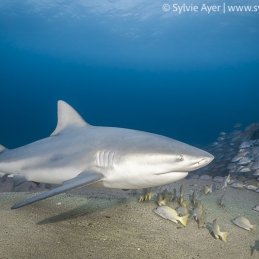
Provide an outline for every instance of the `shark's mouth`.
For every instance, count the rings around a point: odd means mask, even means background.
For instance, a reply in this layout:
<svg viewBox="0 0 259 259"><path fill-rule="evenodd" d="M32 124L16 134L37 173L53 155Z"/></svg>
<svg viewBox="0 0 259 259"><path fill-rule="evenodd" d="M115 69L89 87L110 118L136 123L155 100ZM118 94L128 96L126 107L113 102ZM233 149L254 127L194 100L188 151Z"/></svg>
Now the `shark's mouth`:
<svg viewBox="0 0 259 259"><path fill-rule="evenodd" d="M202 159L199 161L194 163L193 165L198 165L198 166L203 164L208 162L207 161L204 157L203 159Z"/></svg>
<svg viewBox="0 0 259 259"><path fill-rule="evenodd" d="M164 172L154 174L156 175L162 175L166 174L179 173L187 173L191 171L193 171L201 167L205 164L205 166L208 162L209 161L205 158L203 158L197 162L191 163L193 164L188 165L188 171L174 171Z"/></svg>
<svg viewBox="0 0 259 259"><path fill-rule="evenodd" d="M189 171L193 171L198 169L202 167L207 165L209 162L209 160L205 158L201 159L200 161L196 162L191 165L190 164L190 168Z"/></svg>

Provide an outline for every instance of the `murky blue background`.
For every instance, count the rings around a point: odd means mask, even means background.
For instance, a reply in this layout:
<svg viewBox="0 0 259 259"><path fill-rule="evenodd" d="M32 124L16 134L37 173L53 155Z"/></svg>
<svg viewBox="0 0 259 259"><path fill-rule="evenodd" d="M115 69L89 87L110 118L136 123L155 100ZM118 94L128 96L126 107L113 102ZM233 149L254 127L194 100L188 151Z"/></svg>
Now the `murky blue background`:
<svg viewBox="0 0 259 259"><path fill-rule="evenodd" d="M141 0L122 1L97 0L93 1L45 0L0 0L0 143L10 148L17 147L50 135L56 126L56 103L60 98L73 106L90 124L138 129L168 136L198 146L206 145L215 140L220 131L232 132L234 124L238 122L246 126L251 123L259 121L259 12L216 12L208 14L204 11L179 13L173 11L172 4L182 5L182 1L153 1ZM205 4L222 6L223 1L198 1L184 3L201 6ZM259 5L255 1L239 1L240 5ZM167 13L162 10L163 3L169 4L171 8ZM229 6L235 2L227 1Z"/></svg>

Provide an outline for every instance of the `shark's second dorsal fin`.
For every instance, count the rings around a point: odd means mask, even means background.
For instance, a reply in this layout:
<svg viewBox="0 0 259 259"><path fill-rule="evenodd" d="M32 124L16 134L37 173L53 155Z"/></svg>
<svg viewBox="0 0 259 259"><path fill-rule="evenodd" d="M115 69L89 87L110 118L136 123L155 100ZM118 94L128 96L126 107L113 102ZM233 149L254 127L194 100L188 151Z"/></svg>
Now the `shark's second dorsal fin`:
<svg viewBox="0 0 259 259"><path fill-rule="evenodd" d="M59 100L58 103L58 122L56 128L52 134L51 135L51 136L56 135L62 131L64 129L68 127L76 127L85 126L89 125L83 119L70 105L63 101Z"/></svg>

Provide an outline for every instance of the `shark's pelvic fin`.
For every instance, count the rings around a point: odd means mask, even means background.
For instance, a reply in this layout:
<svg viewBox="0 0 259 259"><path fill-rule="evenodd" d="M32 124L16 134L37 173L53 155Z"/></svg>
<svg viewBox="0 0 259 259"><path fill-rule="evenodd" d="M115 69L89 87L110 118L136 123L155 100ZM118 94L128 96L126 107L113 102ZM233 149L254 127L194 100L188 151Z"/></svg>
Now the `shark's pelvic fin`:
<svg viewBox="0 0 259 259"><path fill-rule="evenodd" d="M53 136L58 134L65 128L73 126L73 127L77 127L89 125L84 120L70 105L65 102L61 100L59 100L58 103L58 122L56 128L52 134L50 135Z"/></svg>
<svg viewBox="0 0 259 259"><path fill-rule="evenodd" d="M0 173L0 178L4 177L4 176L8 177L7 176L5 173L1 172Z"/></svg>
<svg viewBox="0 0 259 259"><path fill-rule="evenodd" d="M6 151L8 149L6 148L2 145L0 143L0 153Z"/></svg>
<svg viewBox="0 0 259 259"><path fill-rule="evenodd" d="M38 195L20 203L14 205L11 209L16 209L24 206L47 198L61 193L72 189L80 187L84 185L89 185L99 181L103 179L104 177L102 174L94 172L83 172L76 177L62 183L62 186L56 188L49 191L44 192Z"/></svg>
<svg viewBox="0 0 259 259"><path fill-rule="evenodd" d="M19 175L13 175L13 181L14 179L13 186L14 187L16 187L21 184L27 181L27 178L25 176Z"/></svg>

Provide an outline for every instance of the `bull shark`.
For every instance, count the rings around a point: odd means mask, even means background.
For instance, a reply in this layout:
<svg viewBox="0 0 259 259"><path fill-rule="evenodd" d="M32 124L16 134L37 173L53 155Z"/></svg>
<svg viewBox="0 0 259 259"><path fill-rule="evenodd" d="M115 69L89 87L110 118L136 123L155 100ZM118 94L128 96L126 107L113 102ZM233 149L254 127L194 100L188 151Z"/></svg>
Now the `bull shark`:
<svg viewBox="0 0 259 259"><path fill-rule="evenodd" d="M18 148L10 150L0 145L0 175L12 174L15 187L27 181L39 183L57 184L61 186L37 195L20 203L14 205L11 209L15 209L78 187L87 186L102 188L137 189L158 186L177 181L187 176L188 172L204 167L212 161L214 157L207 152L176 140L163 136L146 132L122 128L94 126L88 124L69 104L60 100L58 104L58 123L53 133L48 137Z"/></svg>

